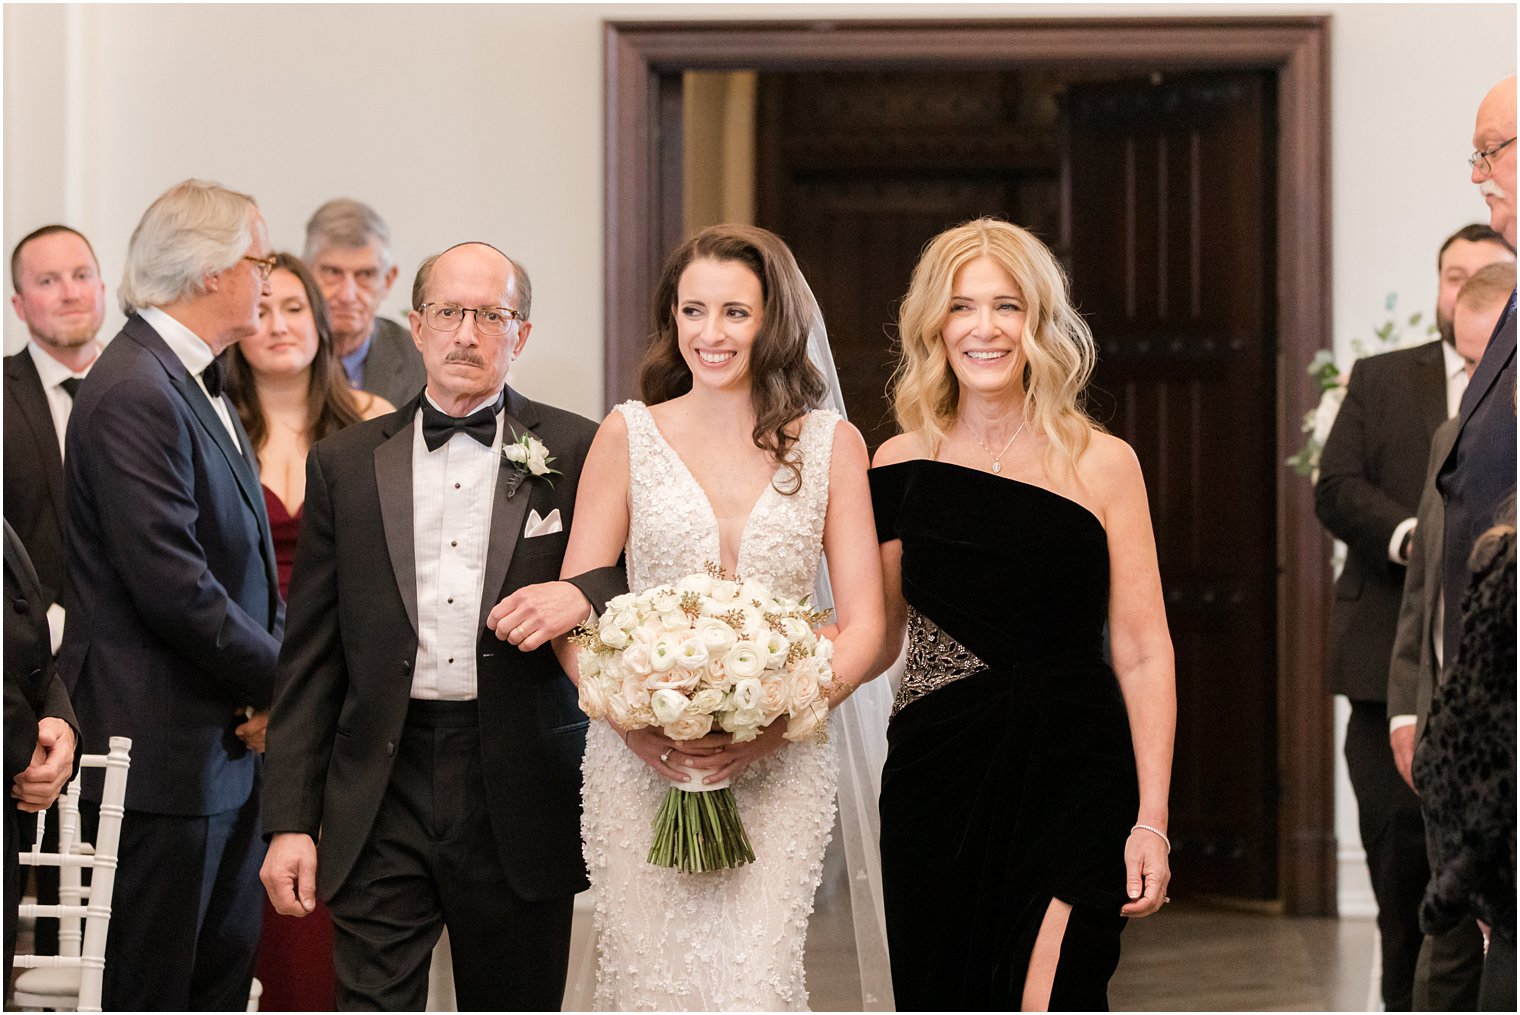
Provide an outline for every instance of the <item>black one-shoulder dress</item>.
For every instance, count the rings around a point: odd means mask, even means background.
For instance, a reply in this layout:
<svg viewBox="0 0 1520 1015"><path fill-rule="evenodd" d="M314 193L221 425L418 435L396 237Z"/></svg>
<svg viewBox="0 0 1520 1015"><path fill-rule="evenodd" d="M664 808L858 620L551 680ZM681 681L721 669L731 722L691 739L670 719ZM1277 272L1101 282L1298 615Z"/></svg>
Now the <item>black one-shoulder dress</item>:
<svg viewBox="0 0 1520 1015"><path fill-rule="evenodd" d="M917 460L874 469L869 473L880 541L902 541L902 590L909 609L907 666L893 708L880 802L882 872L894 990L899 1010L1019 1010L1029 956L1052 897L1073 904L1050 1000L1051 1010L1107 1010L1107 983L1117 965L1126 879L1123 850L1138 808L1137 776L1127 714L1114 673L1103 656L1110 572L1106 532L1097 518L1080 504L1041 488L948 463Z"/></svg>

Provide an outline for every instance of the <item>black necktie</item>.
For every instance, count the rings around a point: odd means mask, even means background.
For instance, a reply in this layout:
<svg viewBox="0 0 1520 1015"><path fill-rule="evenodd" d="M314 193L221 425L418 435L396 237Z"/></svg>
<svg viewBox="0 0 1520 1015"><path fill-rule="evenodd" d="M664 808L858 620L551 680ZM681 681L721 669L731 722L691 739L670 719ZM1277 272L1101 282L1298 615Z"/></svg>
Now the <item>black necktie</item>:
<svg viewBox="0 0 1520 1015"><path fill-rule="evenodd" d="M464 432L484 446L489 447L494 443L497 429L495 416L503 408L504 400L500 398L493 404L462 418L448 415L438 410L424 397L421 406L423 421L423 437L429 451L434 451L445 444L456 432Z"/></svg>
<svg viewBox="0 0 1520 1015"><path fill-rule="evenodd" d="M220 360L213 360L205 369L200 376L206 390L212 399L218 398L223 393L223 383L222 366Z"/></svg>
<svg viewBox="0 0 1520 1015"><path fill-rule="evenodd" d="M59 385L72 400L76 398L80 386L82 382L82 378L70 376L62 380Z"/></svg>

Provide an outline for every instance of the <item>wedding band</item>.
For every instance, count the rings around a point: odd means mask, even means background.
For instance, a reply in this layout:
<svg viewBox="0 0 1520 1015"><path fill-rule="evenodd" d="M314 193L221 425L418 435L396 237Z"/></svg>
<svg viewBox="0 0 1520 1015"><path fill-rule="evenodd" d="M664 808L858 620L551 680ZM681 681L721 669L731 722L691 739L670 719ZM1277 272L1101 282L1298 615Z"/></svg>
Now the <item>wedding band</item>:
<svg viewBox="0 0 1520 1015"><path fill-rule="evenodd" d="M660 761L663 763L668 763L671 753L672 755L673 748L667 748L660 756Z"/></svg>
<svg viewBox="0 0 1520 1015"><path fill-rule="evenodd" d="M524 628L523 625L518 625L513 632L519 639L523 639L523 632Z"/></svg>

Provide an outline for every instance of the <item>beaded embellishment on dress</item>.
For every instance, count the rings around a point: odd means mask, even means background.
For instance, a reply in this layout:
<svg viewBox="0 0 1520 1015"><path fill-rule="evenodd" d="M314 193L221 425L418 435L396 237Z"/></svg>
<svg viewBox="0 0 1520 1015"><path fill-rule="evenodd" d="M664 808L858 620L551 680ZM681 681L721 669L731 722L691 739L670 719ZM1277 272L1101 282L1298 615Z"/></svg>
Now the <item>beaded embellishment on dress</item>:
<svg viewBox="0 0 1520 1015"><path fill-rule="evenodd" d="M986 669L987 665L969 650L910 605L907 609L907 653L904 672L891 709L893 715L918 698L950 683Z"/></svg>

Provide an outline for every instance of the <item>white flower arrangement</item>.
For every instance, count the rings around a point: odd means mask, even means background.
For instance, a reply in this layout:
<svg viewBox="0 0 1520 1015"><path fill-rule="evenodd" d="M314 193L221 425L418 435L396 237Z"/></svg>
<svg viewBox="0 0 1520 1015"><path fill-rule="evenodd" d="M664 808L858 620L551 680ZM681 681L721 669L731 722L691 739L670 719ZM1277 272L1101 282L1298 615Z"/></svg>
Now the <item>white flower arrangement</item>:
<svg viewBox="0 0 1520 1015"><path fill-rule="evenodd" d="M561 474L549 465L556 459L549 455L547 447L530 433L525 432L512 441L503 444L500 452L506 461L525 474L537 477L543 477L553 474Z"/></svg>
<svg viewBox="0 0 1520 1015"><path fill-rule="evenodd" d="M736 743L752 740L773 723L785 720L784 738L795 742L824 735L828 692L833 684L833 644L813 630L829 616L801 601L774 596L759 581L730 579L713 564L708 570L637 594L628 593L612 599L595 625L577 629L580 707L591 719L608 719L626 731L655 726L673 741L696 740L718 729L730 733ZM695 781L672 785L658 814L648 862L689 871L727 869L755 859L726 783L708 784Z"/></svg>

